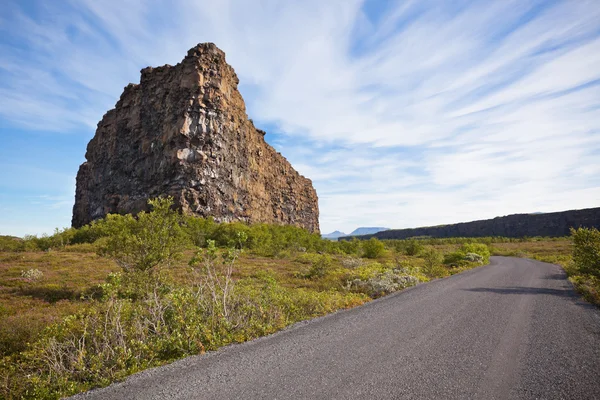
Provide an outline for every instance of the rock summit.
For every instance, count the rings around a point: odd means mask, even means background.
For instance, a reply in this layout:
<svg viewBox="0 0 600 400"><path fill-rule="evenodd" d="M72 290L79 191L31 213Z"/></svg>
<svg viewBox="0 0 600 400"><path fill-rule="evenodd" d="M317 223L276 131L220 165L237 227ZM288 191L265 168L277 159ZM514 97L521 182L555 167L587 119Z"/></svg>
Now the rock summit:
<svg viewBox="0 0 600 400"><path fill-rule="evenodd" d="M264 141L265 132L256 128L247 115L243 99L237 88L239 81L232 67L225 62L225 53L210 42L191 48L181 64L142 69L140 84L128 84L114 109L107 112L99 123L95 135L87 146L86 159L78 171L72 226L79 227L110 213L136 213L147 208L147 199L164 195L174 196L176 206L185 213L206 217L211 216L218 222L242 221L250 223L270 223L295 225L318 233L318 198L310 180L300 175L285 158Z"/></svg>

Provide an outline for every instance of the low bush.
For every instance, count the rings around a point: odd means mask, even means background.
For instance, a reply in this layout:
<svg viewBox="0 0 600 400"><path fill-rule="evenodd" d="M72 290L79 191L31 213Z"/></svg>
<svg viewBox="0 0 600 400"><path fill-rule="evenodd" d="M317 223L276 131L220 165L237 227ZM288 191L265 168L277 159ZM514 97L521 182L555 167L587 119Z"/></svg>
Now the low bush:
<svg viewBox="0 0 600 400"><path fill-rule="evenodd" d="M103 224L108 236L102 239L98 245L99 254L111 258L126 271L136 270L141 271L149 271L157 267L165 265L167 266L180 255L186 244L187 239L181 226L181 215L172 209L173 198L157 198L149 201L149 205L153 208L153 212L140 212L135 219L132 215L125 215L109 214Z"/></svg>
<svg viewBox="0 0 600 400"><path fill-rule="evenodd" d="M394 269L381 272L365 280L359 279L352 279L347 282L347 288L350 290L366 294L372 298L375 298L389 294L408 287L413 286L419 283L420 279L416 276L409 274L402 270L398 269Z"/></svg>
<svg viewBox="0 0 600 400"><path fill-rule="evenodd" d="M431 278L436 278L445 276L447 273L446 269L442 266L443 258L441 253L433 247L427 245L423 250L419 256L424 259L424 264L422 268L423 273L427 276Z"/></svg>
<svg viewBox="0 0 600 400"><path fill-rule="evenodd" d="M349 269L354 269L359 267L363 265L364 263L362 259L361 258L351 257L346 257L348 258L343 258L341 261L342 267Z"/></svg>
<svg viewBox="0 0 600 400"><path fill-rule="evenodd" d="M212 217L206 218L188 216L184 217L183 230L193 244L198 247L206 247L208 239L212 238L217 227L217 226Z"/></svg>
<svg viewBox="0 0 600 400"><path fill-rule="evenodd" d="M443 264L453 267L461 267L467 264L468 264L468 262L465 258L466 256L467 255L460 251L456 251L454 252L448 253L444 255L443 260Z"/></svg>
<svg viewBox="0 0 600 400"><path fill-rule="evenodd" d="M25 251L24 245L24 241L20 238L9 236L0 236L0 252L10 252Z"/></svg>
<svg viewBox="0 0 600 400"><path fill-rule="evenodd" d="M463 267L472 264L482 265L489 262L489 258L491 254L488 246L481 243L463 243L457 251L445 254L442 262L446 265L454 267Z"/></svg>
<svg viewBox="0 0 600 400"><path fill-rule="evenodd" d="M406 243L404 249L406 255L411 256L417 256L424 250L424 246L423 245L420 241L413 239L406 241Z"/></svg>
<svg viewBox="0 0 600 400"><path fill-rule="evenodd" d="M367 241L362 242L362 248L364 257L368 258L373 259L380 257L384 253L385 247L383 243L376 238L372 237Z"/></svg>
<svg viewBox="0 0 600 400"><path fill-rule="evenodd" d="M332 259L329 255L323 254L325 255L320 255L313 261L311 267L305 277L313 279L323 277L331 271L333 267Z"/></svg>
<svg viewBox="0 0 600 400"><path fill-rule="evenodd" d="M580 228L571 230L574 245L573 250L573 261L579 273L594 276L600 279L600 231L594 228Z"/></svg>
<svg viewBox="0 0 600 400"><path fill-rule="evenodd" d="M204 277L189 287L174 286L153 275L134 270L126 273L112 274L103 287L104 295L102 300L93 303L83 311L49 327L38 341L25 351L2 362L3 390L15 397L40 398L55 398L69 395L98 386L103 386L137 371L189 355L198 354L230 343L243 341L274 332L294 322L364 303L368 299L360 293L318 292L307 289L284 288L267 274L258 274L253 278L239 280L229 293L226 306L219 297L225 293L223 280L209 282L210 267L199 272ZM216 268L220 264L210 256L202 260ZM130 289L144 284L144 290L136 290L136 296L130 296ZM217 297L213 296L212 285L216 288ZM136 279L146 276L142 283Z"/></svg>
<svg viewBox="0 0 600 400"><path fill-rule="evenodd" d="M468 253L479 255L482 259L481 263L489 263L489 259L491 255L488 245L481 243L465 243L461 245L459 252L463 252L466 258Z"/></svg>
<svg viewBox="0 0 600 400"><path fill-rule="evenodd" d="M356 238L352 238L351 240L344 240L336 242L332 242L334 247L338 249L341 253L349 255L359 255L361 247L361 241Z"/></svg>

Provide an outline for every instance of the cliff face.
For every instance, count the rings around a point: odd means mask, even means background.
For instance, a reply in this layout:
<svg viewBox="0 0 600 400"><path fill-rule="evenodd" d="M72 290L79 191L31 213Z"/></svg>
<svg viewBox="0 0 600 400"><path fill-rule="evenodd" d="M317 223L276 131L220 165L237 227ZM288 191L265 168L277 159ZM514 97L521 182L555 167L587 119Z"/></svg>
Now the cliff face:
<svg viewBox="0 0 600 400"><path fill-rule="evenodd" d="M79 168L72 225L78 227L111 213L136 213L147 208L147 199L163 195L173 195L177 206L185 213L213 217L220 222L238 221L290 224L318 232L318 198L310 180L298 174L286 159L265 142L263 131L256 129L246 113L244 102L237 88L239 81L233 69L225 62L225 54L213 44L200 44L190 50L182 62L176 65L142 69L140 85L129 84L114 108L105 114L87 148L86 161Z"/></svg>
<svg viewBox="0 0 600 400"><path fill-rule="evenodd" d="M527 236L532 237L538 236L553 237L567 236L571 227L595 227L600 229L600 208L587 209L541 214L517 214L491 219L449 225L408 229L397 229L379 232L373 235L359 237L363 239L373 237L381 239L404 239L412 237L425 236L436 238L459 237L482 237L493 236L518 238ZM346 241L352 237L344 237Z"/></svg>

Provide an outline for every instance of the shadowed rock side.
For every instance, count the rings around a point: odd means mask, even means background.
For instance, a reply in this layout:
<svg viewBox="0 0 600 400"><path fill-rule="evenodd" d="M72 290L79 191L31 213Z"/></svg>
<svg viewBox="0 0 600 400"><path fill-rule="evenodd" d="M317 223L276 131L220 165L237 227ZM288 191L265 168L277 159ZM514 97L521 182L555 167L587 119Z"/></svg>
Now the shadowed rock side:
<svg viewBox="0 0 600 400"><path fill-rule="evenodd" d="M176 65L142 69L139 85L129 84L114 108L105 114L87 148L86 161L79 169L72 225L77 228L110 213L136 213L147 208L147 199L163 195L172 195L178 207L185 213L214 217L217 222L239 221L290 224L318 232L318 198L311 181L294 170L288 161L264 141L264 131L256 129L246 113L244 101L237 88L239 81L232 67L225 62L225 53L209 42L192 48L182 62Z"/></svg>
<svg viewBox="0 0 600 400"><path fill-rule="evenodd" d="M567 236L571 227L593 227L600 228L600 208L592 208L579 210L538 214L517 214L499 217L493 219L439 226L415 228L411 229L394 229L358 237L360 239L366 239L373 237L380 239L404 239L412 237L427 236L436 238L459 237L485 237L490 236L513 237L533 237L537 236L554 237ZM340 240L349 240L353 237L344 237Z"/></svg>

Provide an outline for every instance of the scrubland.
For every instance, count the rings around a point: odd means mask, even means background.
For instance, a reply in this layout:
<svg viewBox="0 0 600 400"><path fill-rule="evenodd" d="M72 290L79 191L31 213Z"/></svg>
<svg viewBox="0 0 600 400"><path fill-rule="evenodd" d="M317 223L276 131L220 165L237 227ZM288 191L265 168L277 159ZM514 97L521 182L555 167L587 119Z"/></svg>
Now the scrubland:
<svg viewBox="0 0 600 400"><path fill-rule="evenodd" d="M376 298L432 279L441 278L488 263L491 254L527 257L562 265L577 289L590 301L600 304L600 235L597 230L579 229L569 238L490 238L414 239L408 240L331 242L298 228L263 224L249 226L240 223L218 224L209 219L182 216L171 210L169 199L152 200L153 211L136 217L114 215L83 228L58 230L52 236L17 238L0 236L0 398L57 398L108 384L141 370L275 332L293 323L362 304Z"/></svg>

